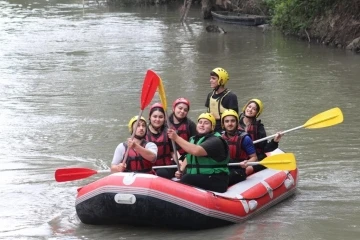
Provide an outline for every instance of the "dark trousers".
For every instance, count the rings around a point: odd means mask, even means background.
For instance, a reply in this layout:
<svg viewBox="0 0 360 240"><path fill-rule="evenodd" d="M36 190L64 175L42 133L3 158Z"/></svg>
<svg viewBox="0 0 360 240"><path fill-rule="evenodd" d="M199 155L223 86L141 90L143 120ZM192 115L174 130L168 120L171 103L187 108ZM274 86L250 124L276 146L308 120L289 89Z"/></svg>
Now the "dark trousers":
<svg viewBox="0 0 360 240"><path fill-rule="evenodd" d="M159 169L156 169L155 171L157 176L164 177L162 178L173 179L171 178L175 177L175 172L178 170L175 168L163 168Z"/></svg>
<svg viewBox="0 0 360 240"><path fill-rule="evenodd" d="M246 180L247 176L246 175L246 170L244 168L238 167L229 167L230 174L229 177L229 186L233 185L239 182Z"/></svg>
<svg viewBox="0 0 360 240"><path fill-rule="evenodd" d="M194 186L197 187L207 190L218 192L226 192L227 190L229 180L229 176L226 174L207 175L203 174L186 174L184 175L183 175L180 181L181 183Z"/></svg>

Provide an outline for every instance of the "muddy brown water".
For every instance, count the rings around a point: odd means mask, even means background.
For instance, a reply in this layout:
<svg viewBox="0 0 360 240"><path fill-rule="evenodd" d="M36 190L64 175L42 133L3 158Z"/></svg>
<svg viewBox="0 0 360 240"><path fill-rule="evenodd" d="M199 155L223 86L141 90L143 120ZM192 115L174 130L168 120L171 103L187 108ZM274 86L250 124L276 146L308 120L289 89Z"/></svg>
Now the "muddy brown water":
<svg viewBox="0 0 360 240"><path fill-rule="evenodd" d="M86 5L84 10L81 1L36 1L13 0L0 2L0 110L0 239L9 239L229 239L315 239L319 240L356 239L360 232L359 143L359 66L360 56L342 50L328 48L288 38L275 31L262 32L259 28L220 24L228 33L223 35L206 33L206 24L199 16L200 9L193 8L189 15L188 25L180 26L178 7L154 7L111 10L103 6ZM302 129L285 135L280 145L283 150L295 153L300 173L299 189L295 196L242 224L204 231L183 231L125 226L91 226L82 224L77 217L74 206L76 189L102 176L96 176L78 181L59 183L54 180L55 169L66 167L85 167L95 169L108 169L116 145L128 137L127 120L139 112L140 88L147 69L154 69L163 79L169 103L181 95L191 100L190 116L194 119L204 110L205 97L209 90L209 71L218 66L226 68L230 75L229 88L237 94L241 108L248 99L255 97L264 100L265 110L261 117L269 134L301 125L318 113L337 106L343 110L345 122L330 128L311 130ZM160 100L156 94L154 102Z"/></svg>

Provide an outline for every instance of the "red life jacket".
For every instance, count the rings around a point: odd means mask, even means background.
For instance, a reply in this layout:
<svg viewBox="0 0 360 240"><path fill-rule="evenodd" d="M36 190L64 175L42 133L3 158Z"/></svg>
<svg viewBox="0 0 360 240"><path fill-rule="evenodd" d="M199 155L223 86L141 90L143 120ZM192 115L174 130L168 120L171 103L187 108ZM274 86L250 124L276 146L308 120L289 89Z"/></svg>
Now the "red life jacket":
<svg viewBox="0 0 360 240"><path fill-rule="evenodd" d="M173 125L175 129L177 132L178 136L182 137L184 140L188 141L190 137L190 132L188 120L187 119L180 124L176 126L177 125ZM177 146L177 150L181 156L187 153L180 147L181 146L175 145Z"/></svg>
<svg viewBox="0 0 360 240"><path fill-rule="evenodd" d="M246 131L253 141L258 140L258 127L261 121L259 120L254 119L250 125L248 125ZM262 152L264 152L263 151L259 143L255 144L254 145L257 153ZM245 131L245 129L239 123L239 127L238 129L242 131Z"/></svg>
<svg viewBox="0 0 360 240"><path fill-rule="evenodd" d="M126 172L137 172L146 173L155 174L155 173L152 169L153 164L149 161L145 160L142 156L133 149L131 149L133 148L129 149L128 156L126 160L127 165L126 170ZM148 142L146 140L142 140L140 145L143 147L145 147ZM124 143L125 149L126 150L128 146L127 147L127 143Z"/></svg>
<svg viewBox="0 0 360 240"><path fill-rule="evenodd" d="M225 134L226 133L222 134L222 138L228 143L230 154L230 162L241 162L245 160L249 159L249 157L244 149L242 149L242 141L245 136L247 136L249 135L245 132L237 132L239 133L234 136L232 136L230 137Z"/></svg>
<svg viewBox="0 0 360 240"><path fill-rule="evenodd" d="M154 162L154 166L172 165L173 163L171 159L170 139L168 139L167 130L165 127L159 136L155 136L150 130L147 131L146 140L150 142L152 142L156 144L158 148L157 158L155 164Z"/></svg>

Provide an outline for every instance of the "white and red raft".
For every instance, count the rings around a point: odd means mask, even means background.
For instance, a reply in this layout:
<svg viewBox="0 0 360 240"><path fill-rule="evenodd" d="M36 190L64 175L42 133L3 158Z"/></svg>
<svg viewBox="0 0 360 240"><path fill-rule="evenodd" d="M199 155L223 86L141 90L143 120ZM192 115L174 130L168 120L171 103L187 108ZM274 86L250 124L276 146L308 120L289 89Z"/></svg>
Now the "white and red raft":
<svg viewBox="0 0 360 240"><path fill-rule="evenodd" d="M265 169L250 176L244 181L236 184L228 188L227 192L223 193L211 192L152 175L136 173L115 173L100 179L79 189L76 201L76 211L78 216L83 223L96 225L109 224L128 224L138 226L153 226L188 229L201 229L212 228L242 222L282 201L295 193L298 181L298 170L284 171ZM277 153L282 152L278 149Z"/></svg>

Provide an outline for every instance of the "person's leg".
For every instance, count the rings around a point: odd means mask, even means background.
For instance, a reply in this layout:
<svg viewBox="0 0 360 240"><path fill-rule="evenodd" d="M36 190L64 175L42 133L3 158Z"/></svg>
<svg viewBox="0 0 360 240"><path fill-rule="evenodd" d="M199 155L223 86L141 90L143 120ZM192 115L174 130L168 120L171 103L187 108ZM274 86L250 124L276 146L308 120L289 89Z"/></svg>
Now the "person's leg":
<svg viewBox="0 0 360 240"><path fill-rule="evenodd" d="M154 170L156 171L156 175L164 178L171 179L174 177L176 169L168 168L163 168L159 169Z"/></svg>
<svg viewBox="0 0 360 240"><path fill-rule="evenodd" d="M181 178L180 182L185 184L190 185L201 188L207 190L218 192L224 192L227 190L229 177L228 175L211 175L191 174L186 174Z"/></svg>
<svg viewBox="0 0 360 240"><path fill-rule="evenodd" d="M230 172L229 179L229 186L233 185L239 182L246 180L246 173L244 168L239 167L235 168L231 167L230 169L229 167Z"/></svg>

